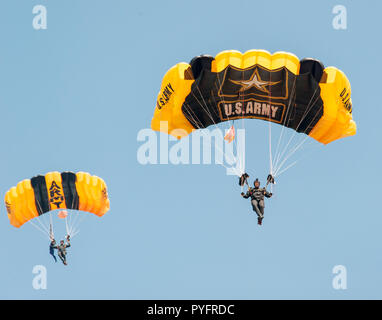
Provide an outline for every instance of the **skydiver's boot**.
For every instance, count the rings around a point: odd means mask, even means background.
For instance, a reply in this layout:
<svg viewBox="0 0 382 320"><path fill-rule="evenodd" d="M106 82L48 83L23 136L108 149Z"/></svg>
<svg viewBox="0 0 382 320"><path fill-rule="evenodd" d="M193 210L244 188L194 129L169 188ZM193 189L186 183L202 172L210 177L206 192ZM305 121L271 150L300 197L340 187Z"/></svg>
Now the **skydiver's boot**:
<svg viewBox="0 0 382 320"><path fill-rule="evenodd" d="M258 217L258 225L262 225L262 220L263 218L262 217Z"/></svg>

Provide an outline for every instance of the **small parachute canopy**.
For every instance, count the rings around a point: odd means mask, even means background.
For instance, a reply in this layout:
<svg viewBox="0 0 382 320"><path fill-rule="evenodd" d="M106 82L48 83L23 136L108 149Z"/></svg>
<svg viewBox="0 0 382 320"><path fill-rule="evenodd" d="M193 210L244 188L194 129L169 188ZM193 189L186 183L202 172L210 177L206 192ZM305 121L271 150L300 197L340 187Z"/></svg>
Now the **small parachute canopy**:
<svg viewBox="0 0 382 320"><path fill-rule="evenodd" d="M67 210L60 210L57 215L60 219L65 219L68 215L68 214Z"/></svg>
<svg viewBox="0 0 382 320"><path fill-rule="evenodd" d="M5 195L5 203L9 220L12 225L18 228L27 222L46 213L57 209L61 210L58 215L61 218L65 218L68 214L65 209L70 209L84 211L92 213L98 216L102 216L109 210L110 206L106 185L102 178L97 177L84 172L72 173L74 172L50 172L45 175L39 175L32 178L19 182L16 187L12 187Z"/></svg>
<svg viewBox="0 0 382 320"><path fill-rule="evenodd" d="M230 143L234 140L235 136L235 129L233 125L232 125L224 137L224 141L225 140L229 143Z"/></svg>

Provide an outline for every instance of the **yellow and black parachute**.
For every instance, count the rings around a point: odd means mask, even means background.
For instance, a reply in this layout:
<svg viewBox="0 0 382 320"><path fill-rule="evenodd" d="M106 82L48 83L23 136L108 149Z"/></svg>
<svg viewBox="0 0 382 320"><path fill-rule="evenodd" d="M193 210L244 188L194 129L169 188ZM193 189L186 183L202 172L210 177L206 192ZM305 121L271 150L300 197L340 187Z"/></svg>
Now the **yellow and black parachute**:
<svg viewBox="0 0 382 320"><path fill-rule="evenodd" d="M5 203L9 220L12 225L18 228L30 220L40 216L50 211L58 209L71 209L90 212L98 216L102 216L110 209L110 203L105 182L100 178L84 172L72 173L74 172L49 172L45 176L39 175L27 180L20 181L16 187L12 187L5 195Z"/></svg>
<svg viewBox="0 0 382 320"><path fill-rule="evenodd" d="M333 66L325 68L320 61L313 59L299 59L291 53L279 52L272 54L263 50L251 50L243 53L233 50L220 52L216 57L206 56L195 57L190 63L180 63L171 68L163 78L151 126L153 130L166 132L180 138L186 136L194 130L203 128L225 121L243 118L255 118L279 124L305 134L324 144L356 134L356 125L352 118L351 88L349 81L343 72Z"/></svg>

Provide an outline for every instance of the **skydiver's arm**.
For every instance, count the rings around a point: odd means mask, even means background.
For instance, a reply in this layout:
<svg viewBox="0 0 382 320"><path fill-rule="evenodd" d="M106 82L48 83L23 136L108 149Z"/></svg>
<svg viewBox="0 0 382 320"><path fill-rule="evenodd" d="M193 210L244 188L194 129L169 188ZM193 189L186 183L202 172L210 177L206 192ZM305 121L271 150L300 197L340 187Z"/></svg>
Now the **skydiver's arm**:
<svg viewBox="0 0 382 320"><path fill-rule="evenodd" d="M248 192L246 194L242 193L243 198L247 199L248 198L249 198L251 194L250 191L246 191Z"/></svg>
<svg viewBox="0 0 382 320"><path fill-rule="evenodd" d="M66 249L67 248L71 247L70 241L68 241L66 245Z"/></svg>
<svg viewBox="0 0 382 320"><path fill-rule="evenodd" d="M268 198L271 198L273 194L270 192L268 192L265 188L264 190L264 196Z"/></svg>

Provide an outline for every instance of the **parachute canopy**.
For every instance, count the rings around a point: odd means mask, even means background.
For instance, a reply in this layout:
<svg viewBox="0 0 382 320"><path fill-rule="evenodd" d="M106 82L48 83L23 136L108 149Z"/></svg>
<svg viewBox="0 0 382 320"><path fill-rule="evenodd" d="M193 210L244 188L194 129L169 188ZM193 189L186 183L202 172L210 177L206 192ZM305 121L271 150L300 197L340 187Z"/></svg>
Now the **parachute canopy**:
<svg viewBox="0 0 382 320"><path fill-rule="evenodd" d="M285 52L277 52L273 54L263 50L251 50L243 53L233 50L220 52L216 57L203 55L193 58L190 64L180 63L169 69L163 79L151 125L153 130L165 132L180 138L186 136L194 130L204 128L221 122L243 118L252 118L273 122L305 134L324 144L356 134L356 125L352 118L351 88L349 81L343 72L333 66L325 68L320 61L313 59L298 59L295 55Z"/></svg>
<svg viewBox="0 0 382 320"><path fill-rule="evenodd" d="M33 218L40 216L50 211L58 209L71 209L85 211L92 213L98 216L102 216L110 209L110 203L105 182L100 178L84 172L72 173L74 172L49 172L45 176L39 175L34 177L29 180L24 180L18 183L16 187L12 187L5 195L5 203L9 220L12 225L18 228Z"/></svg>

